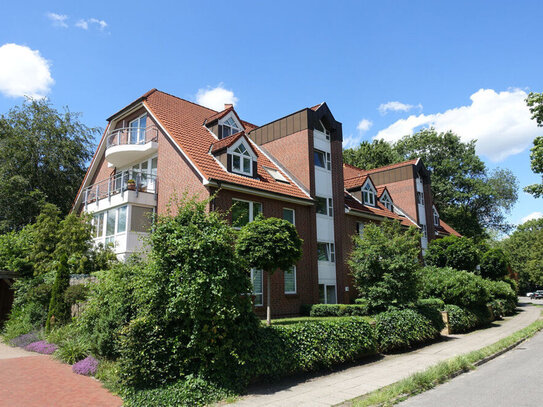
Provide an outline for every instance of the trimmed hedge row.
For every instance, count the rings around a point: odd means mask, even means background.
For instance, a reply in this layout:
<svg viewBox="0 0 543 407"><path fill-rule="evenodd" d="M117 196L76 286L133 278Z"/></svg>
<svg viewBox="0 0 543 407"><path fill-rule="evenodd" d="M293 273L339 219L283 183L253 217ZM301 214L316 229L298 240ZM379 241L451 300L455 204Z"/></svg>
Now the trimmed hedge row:
<svg viewBox="0 0 543 407"><path fill-rule="evenodd" d="M488 325L492 320L489 310L485 306L484 308L468 309L460 307L455 305L447 304L444 309L449 312L449 320L451 331L451 333L463 333L482 326Z"/></svg>
<svg viewBox="0 0 543 407"><path fill-rule="evenodd" d="M354 361L376 352L377 346L374 329L367 321L359 317L352 317L336 321L310 322L286 325L263 327L258 330L256 344L251 362L248 367L256 378L275 378L295 373L313 371L323 368L328 368L336 364Z"/></svg>
<svg viewBox="0 0 543 407"><path fill-rule="evenodd" d="M341 316L367 316L369 313L367 305L359 304L316 304L311 306L309 314L312 317L318 317Z"/></svg>
<svg viewBox="0 0 543 407"><path fill-rule="evenodd" d="M436 329L437 322L437 318L435 314L440 311L434 310L434 316L429 318L412 309L403 309L384 312L379 314L375 317L375 328L379 351L383 352L387 352L404 349L435 339L440 335L440 329ZM431 314L429 306L426 311Z"/></svg>

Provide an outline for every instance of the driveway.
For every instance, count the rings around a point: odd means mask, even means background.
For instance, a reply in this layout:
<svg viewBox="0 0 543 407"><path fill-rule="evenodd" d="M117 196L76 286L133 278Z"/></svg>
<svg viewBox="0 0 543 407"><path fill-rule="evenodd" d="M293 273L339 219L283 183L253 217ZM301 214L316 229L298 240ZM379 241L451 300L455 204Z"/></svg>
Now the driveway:
<svg viewBox="0 0 543 407"><path fill-rule="evenodd" d="M59 362L48 356L25 351L19 348L13 348L0 342L0 407L42 407L46 406L65 407L116 407L122 405L122 400L105 389L100 382L92 378L72 373L71 366Z"/></svg>

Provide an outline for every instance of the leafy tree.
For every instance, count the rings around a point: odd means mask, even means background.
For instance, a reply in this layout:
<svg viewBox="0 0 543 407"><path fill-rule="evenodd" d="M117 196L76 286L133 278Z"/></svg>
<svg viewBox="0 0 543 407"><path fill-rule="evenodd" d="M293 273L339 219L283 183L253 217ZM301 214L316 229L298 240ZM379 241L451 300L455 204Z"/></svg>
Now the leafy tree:
<svg viewBox="0 0 543 407"><path fill-rule="evenodd" d="M28 258L31 248L32 242L29 227L26 227L21 230L16 232L15 231L0 235L0 270L4 270L16 273L26 277L32 275L33 268Z"/></svg>
<svg viewBox="0 0 543 407"><path fill-rule="evenodd" d="M355 285L361 297L369 304L373 311L383 311L390 307L404 307L413 304L418 297L417 288L417 270L421 267L419 255L420 251L420 234L415 228L403 229L398 222L386 221L380 225L366 224L363 237L354 236L354 246L348 261Z"/></svg>
<svg viewBox="0 0 543 407"><path fill-rule="evenodd" d="M520 290L524 291L543 286L543 218L528 221L521 225L507 238L502 241L501 245L509 260L512 268L514 272L518 273Z"/></svg>
<svg viewBox="0 0 543 407"><path fill-rule="evenodd" d="M425 255L425 260L428 265L439 267L450 267L459 270L474 272L480 261L480 253L477 246L471 239L464 237L448 236L444 238L432 240L428 246Z"/></svg>
<svg viewBox="0 0 543 407"><path fill-rule="evenodd" d="M530 185L524 188L525 191L531 194L536 198L543 196L543 137L539 136L534 139L534 145L531 150L531 155L530 155L532 171L536 174L542 174L542 183ZM526 102L532 115L532 119L536 120L537 126L543 127L543 93L537 93L531 92L527 97Z"/></svg>
<svg viewBox="0 0 543 407"><path fill-rule="evenodd" d="M40 275L52 270L53 264L55 259L54 255L59 239L59 234L60 212L58 208L52 204L46 204L37 218L35 224L32 225L30 231L33 244L29 254L29 260L33 266L35 275Z"/></svg>
<svg viewBox="0 0 543 407"><path fill-rule="evenodd" d="M392 145L381 139L370 142L368 141L362 141L357 148L350 148L343 151L344 162L362 169L368 170L380 167L399 162L403 159L393 147Z"/></svg>
<svg viewBox="0 0 543 407"><path fill-rule="evenodd" d="M271 274L277 269L286 270L292 267L300 258L302 254L302 241L299 237L296 229L294 225L286 220L275 218L264 218L260 215L258 218L244 226L240 230L236 246L237 252L241 259L245 259L249 267L261 270L267 273L267 325L271 325L271 282L270 284Z"/></svg>
<svg viewBox="0 0 543 407"><path fill-rule="evenodd" d="M66 324L71 318L71 310L69 305L66 301L64 295L67 288L69 287L70 275L67 262L67 258L64 254L59 263L56 275L55 280L51 294L51 298L49 308L46 325L46 331L48 331L55 326L60 326Z"/></svg>
<svg viewBox="0 0 543 407"><path fill-rule="evenodd" d="M234 250L235 232L220 213L206 211L208 203L185 200L178 209L176 216L159 216L150 237L151 251L149 255L150 264L141 270L141 280L134 289L137 313L121 335L121 372L124 383L134 386L147 387L176 380L190 374L204 374L209 378L220 382L235 383L243 382L242 366L248 360L259 323L252 310L250 299L246 294L251 291L249 275Z"/></svg>
<svg viewBox="0 0 543 407"><path fill-rule="evenodd" d="M79 121L79 114L72 113L66 108L64 112L60 112L53 108L50 101L29 99L20 106L15 107L0 117L0 182L0 232L16 230L35 220L44 202L55 204L63 215L68 213L75 195L85 174L87 163L93 152L91 141L97 132L96 128L88 128Z"/></svg>
<svg viewBox="0 0 543 407"><path fill-rule="evenodd" d="M508 274L508 262L506 257L503 251L499 248L491 249L484 253L481 259L480 269L480 273L482 277L492 280L503 280Z"/></svg>

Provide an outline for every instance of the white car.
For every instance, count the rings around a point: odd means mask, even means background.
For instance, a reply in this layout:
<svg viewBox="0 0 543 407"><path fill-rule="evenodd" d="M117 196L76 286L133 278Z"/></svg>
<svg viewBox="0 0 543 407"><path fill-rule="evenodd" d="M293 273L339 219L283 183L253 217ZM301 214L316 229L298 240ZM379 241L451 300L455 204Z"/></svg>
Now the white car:
<svg viewBox="0 0 543 407"><path fill-rule="evenodd" d="M529 292L525 295L530 298L531 298L533 294L533 292Z"/></svg>

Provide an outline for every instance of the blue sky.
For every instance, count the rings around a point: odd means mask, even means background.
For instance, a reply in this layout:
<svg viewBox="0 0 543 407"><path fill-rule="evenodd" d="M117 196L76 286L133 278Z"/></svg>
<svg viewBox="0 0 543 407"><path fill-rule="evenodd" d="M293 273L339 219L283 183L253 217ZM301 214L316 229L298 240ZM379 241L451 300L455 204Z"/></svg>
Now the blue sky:
<svg viewBox="0 0 543 407"><path fill-rule="evenodd" d="M477 138L479 152L490 168L508 167L517 175L521 186L540 181L529 168L529 148L534 136L543 132L531 121L522 101L528 91L543 91L541 26L543 7L538 1L466 1L446 2L424 1L362 1L324 2L319 1L183 2L106 2L28 1L4 3L0 23L0 113L22 102L22 94L47 95L57 107L66 106L83 113L83 121L90 126L104 126L107 117L151 88L156 88L190 100L216 105L232 100L243 119L262 124L306 106L326 101L337 119L342 122L346 146L377 137L393 140L422 126L434 125L439 129L453 128L465 140ZM531 214L543 211L543 199L535 199L519 190L519 200L509 219L514 223Z"/></svg>

